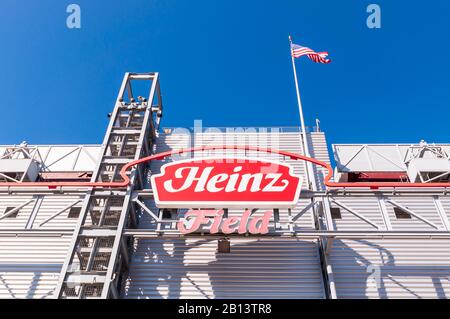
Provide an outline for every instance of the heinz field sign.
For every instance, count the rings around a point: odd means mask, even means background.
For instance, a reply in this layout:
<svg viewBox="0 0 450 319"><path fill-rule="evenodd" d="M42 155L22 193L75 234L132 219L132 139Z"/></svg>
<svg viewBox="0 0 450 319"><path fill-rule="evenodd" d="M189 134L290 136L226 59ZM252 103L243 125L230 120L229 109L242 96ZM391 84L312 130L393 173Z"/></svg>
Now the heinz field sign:
<svg viewBox="0 0 450 319"><path fill-rule="evenodd" d="M153 175L151 179L156 205L161 208L290 208L294 207L298 200L302 183L302 177L294 175L292 167L287 164L260 159L246 158L230 158L226 157L220 158L198 158L174 162L163 165L160 174Z"/></svg>

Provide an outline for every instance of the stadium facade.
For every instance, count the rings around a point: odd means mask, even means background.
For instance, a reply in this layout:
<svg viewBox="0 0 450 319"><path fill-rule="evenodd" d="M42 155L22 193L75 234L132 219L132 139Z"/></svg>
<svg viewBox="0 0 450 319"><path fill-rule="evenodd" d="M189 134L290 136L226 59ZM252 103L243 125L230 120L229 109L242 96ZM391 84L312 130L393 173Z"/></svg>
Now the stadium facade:
<svg viewBox="0 0 450 319"><path fill-rule="evenodd" d="M330 157L325 134L315 127L304 134L297 128L201 128L185 129L159 128L163 110L157 73L126 73L102 145L21 145L0 146L0 298L446 298L450 296L450 173L450 144L345 144L333 145ZM292 206L270 199L272 192L258 194L265 189L277 191L281 184L264 185L264 178L277 175L260 169L262 178L251 176L244 184L241 173L240 184L225 173L207 177L202 189L200 175L190 176L198 189L187 195L183 193L188 179L186 169L208 169L190 163L193 158L213 166L209 172L230 169L225 165L201 159L232 159L233 173L239 174L241 169L251 171L259 160L289 168L292 175L300 178L299 192ZM181 165L178 176L184 184L178 184L179 198L171 199L159 189L157 199L152 177L169 175L171 164ZM331 178L327 178L331 155L336 163ZM236 160L254 159L254 164L236 165ZM311 160L303 158L306 142ZM160 183L165 187L178 188L175 184ZM224 188L232 190L228 195L222 192ZM194 227L195 217L200 222L205 221ZM227 178L229 184L219 184Z"/></svg>

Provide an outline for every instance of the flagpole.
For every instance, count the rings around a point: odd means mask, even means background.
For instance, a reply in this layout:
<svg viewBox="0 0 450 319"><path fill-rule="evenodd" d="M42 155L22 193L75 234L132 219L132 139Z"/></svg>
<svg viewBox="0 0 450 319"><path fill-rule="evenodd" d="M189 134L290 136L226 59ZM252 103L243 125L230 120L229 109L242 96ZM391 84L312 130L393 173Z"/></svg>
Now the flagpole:
<svg viewBox="0 0 450 319"><path fill-rule="evenodd" d="M292 38L289 34L289 40L291 56L295 84L297 97L297 100L299 112L301 128L304 156L311 157L307 138L303 112L300 93L298 82L296 67L295 63L295 59L292 53ZM309 189L309 184L314 182L310 178L309 173L313 171L310 169L310 162L306 162L306 170L308 185Z"/></svg>

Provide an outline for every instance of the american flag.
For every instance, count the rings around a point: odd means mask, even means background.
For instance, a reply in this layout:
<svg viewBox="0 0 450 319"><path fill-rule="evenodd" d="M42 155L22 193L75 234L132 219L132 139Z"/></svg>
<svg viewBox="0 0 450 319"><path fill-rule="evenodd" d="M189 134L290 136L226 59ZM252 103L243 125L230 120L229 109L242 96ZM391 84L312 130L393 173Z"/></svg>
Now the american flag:
<svg viewBox="0 0 450 319"><path fill-rule="evenodd" d="M327 58L328 54L328 52L316 52L311 49L307 47L305 47L295 44L291 44L291 49L293 58L298 58L305 55L311 60L314 62L319 63L324 63L326 64L331 62L331 60Z"/></svg>

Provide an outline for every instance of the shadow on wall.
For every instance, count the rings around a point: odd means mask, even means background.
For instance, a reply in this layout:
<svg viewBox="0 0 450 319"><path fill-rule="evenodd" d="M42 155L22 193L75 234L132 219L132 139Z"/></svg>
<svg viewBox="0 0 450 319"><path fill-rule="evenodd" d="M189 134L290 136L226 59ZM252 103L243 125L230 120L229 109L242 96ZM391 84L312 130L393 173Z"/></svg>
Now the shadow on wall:
<svg viewBox="0 0 450 319"><path fill-rule="evenodd" d="M62 264L0 264L0 299L41 299L53 297L54 290ZM44 271L36 271L36 269L47 269Z"/></svg>
<svg viewBox="0 0 450 319"><path fill-rule="evenodd" d="M181 239L177 240L150 239L137 241L129 278L125 294L125 298L311 298L324 298L316 244L312 242L291 239L280 244L280 240L231 240L232 245L230 254L216 254L217 240L203 239L199 240ZM393 253L382 245L366 240L335 240L328 260L332 263L338 298L427 298L446 298L450 293L450 265L441 263L450 257L450 249L447 255L440 253L433 254L432 240L427 244L431 246L418 253L413 245L403 249L401 258L397 256L397 263ZM0 264L0 298L47 298L52 296L55 285L49 284L49 279L56 282L61 264ZM45 268L45 272L35 270Z"/></svg>
<svg viewBox="0 0 450 319"><path fill-rule="evenodd" d="M216 253L217 245L217 240L205 239L196 240L186 239L172 240L168 239L146 240L138 240L137 245L124 298L262 298L325 298L319 263L319 259L316 242L293 240L261 240L235 239L231 238L231 253Z"/></svg>
<svg viewBox="0 0 450 319"><path fill-rule="evenodd" d="M423 255L423 252L418 253L412 245L402 248L402 257L397 256L397 262L393 253L384 246L367 240L335 240L333 248L328 259L332 265L338 298L447 298L446 294L450 294L450 265L434 265L429 255ZM444 287L443 282L447 283Z"/></svg>
<svg viewBox="0 0 450 319"><path fill-rule="evenodd" d="M176 240L152 239L137 241L132 264L124 298L272 298L324 298L324 295L316 244L312 242L292 239L288 240L239 240L231 238L231 253L227 254L216 253L217 240L203 239L199 240L183 239ZM407 256L415 256L413 246L407 251L406 258L396 263L394 254L382 245L366 240L352 240L352 245L347 245L345 241L335 240L334 247L330 253L329 259L333 266L338 298L445 298L450 292L450 265L436 265L424 255L416 256L415 262ZM359 244L357 249L352 248L355 243Z"/></svg>

